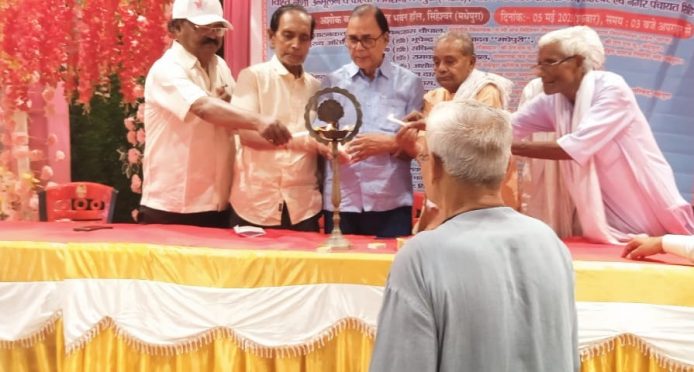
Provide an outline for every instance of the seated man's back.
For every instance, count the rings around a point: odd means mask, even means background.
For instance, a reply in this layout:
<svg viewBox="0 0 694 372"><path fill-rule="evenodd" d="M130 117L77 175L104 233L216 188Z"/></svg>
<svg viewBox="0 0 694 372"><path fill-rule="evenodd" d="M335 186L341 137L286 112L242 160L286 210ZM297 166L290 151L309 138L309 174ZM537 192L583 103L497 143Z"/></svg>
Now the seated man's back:
<svg viewBox="0 0 694 372"><path fill-rule="evenodd" d="M410 241L395 259L386 288L371 371L565 371L578 370L577 333L572 262L568 250L549 227L539 221L523 215L507 207L497 207L469 211L456 215L435 230L420 233Z"/></svg>

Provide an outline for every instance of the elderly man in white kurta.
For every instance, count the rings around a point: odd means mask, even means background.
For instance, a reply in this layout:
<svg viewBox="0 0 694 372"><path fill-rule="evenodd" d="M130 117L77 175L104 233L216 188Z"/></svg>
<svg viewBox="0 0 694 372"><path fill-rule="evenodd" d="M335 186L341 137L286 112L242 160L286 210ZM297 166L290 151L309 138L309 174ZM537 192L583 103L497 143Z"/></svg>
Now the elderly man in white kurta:
<svg viewBox="0 0 694 372"><path fill-rule="evenodd" d="M409 119L425 118L437 103L452 101L474 100L493 107L507 109L513 82L499 75L477 69L473 38L466 32L451 30L439 36L435 43L433 60L436 79L440 87L427 92L423 98L423 105L421 116L415 113L408 115ZM416 127L401 131L397 136L398 144L407 155L416 159L417 153L425 149L424 132L417 133ZM502 197L506 204L514 208L518 208L516 166L513 160L502 186ZM414 228L415 232L433 228L437 226L441 221L437 206L427 199L418 222Z"/></svg>
<svg viewBox="0 0 694 372"><path fill-rule="evenodd" d="M604 49L597 33L586 26L577 26L551 32L540 38L537 71L542 81L544 92L515 113L512 121L515 139L520 140L537 131L556 131L558 139L555 143L515 142L513 148L514 154L536 158L564 160L560 165L563 179L576 208L583 235L593 241L614 243L627 240L630 234L662 235L667 233L689 234L694 232L694 218L691 207L681 196L675 184L672 170L659 148L630 88L621 76L610 72L591 70L595 59L604 58Z"/></svg>

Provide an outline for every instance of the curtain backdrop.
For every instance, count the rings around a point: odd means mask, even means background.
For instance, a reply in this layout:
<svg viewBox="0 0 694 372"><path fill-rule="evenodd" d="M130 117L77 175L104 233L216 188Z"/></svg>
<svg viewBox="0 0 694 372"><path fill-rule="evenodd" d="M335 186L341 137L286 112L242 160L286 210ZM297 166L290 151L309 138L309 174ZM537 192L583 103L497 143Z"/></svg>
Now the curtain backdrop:
<svg viewBox="0 0 694 372"><path fill-rule="evenodd" d="M225 40L224 49L225 59L229 65L234 76L237 77L240 70L248 66L250 61L250 35L251 13L251 0L224 0L223 6L224 10L224 17L232 22L234 28Z"/></svg>

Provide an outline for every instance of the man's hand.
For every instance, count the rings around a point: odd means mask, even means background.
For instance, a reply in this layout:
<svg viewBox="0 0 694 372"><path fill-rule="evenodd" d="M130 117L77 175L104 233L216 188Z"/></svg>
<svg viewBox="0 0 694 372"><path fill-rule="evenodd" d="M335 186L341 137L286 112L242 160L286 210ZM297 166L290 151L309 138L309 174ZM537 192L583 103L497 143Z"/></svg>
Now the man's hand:
<svg viewBox="0 0 694 372"><path fill-rule="evenodd" d="M415 158L418 153L418 149L417 142L419 130L415 128L403 127L398 132L396 136L396 142L398 145L400 151L405 154L411 158Z"/></svg>
<svg viewBox="0 0 694 372"><path fill-rule="evenodd" d="M403 117L403 121L407 122L409 124L404 129L411 129L409 128L420 130L426 130L426 124L425 117L421 113L417 111L413 111L404 118Z"/></svg>
<svg viewBox="0 0 694 372"><path fill-rule="evenodd" d="M347 143L346 152L349 157L351 162L354 163L375 155L383 153L393 153L397 151L397 144L393 136L377 133L368 133L366 134L360 134L353 140Z"/></svg>
<svg viewBox="0 0 694 372"><path fill-rule="evenodd" d="M227 85L225 84L226 85L216 88L215 92L217 97L227 102L230 102L231 98L231 96L227 93L226 89L225 89Z"/></svg>
<svg viewBox="0 0 694 372"><path fill-rule="evenodd" d="M317 142L317 150L320 155L329 161L333 160L333 155L331 146L323 144L324 143ZM349 163L350 159L348 155L346 154L344 150L338 147L338 160L340 164L345 164Z"/></svg>
<svg viewBox="0 0 694 372"><path fill-rule="evenodd" d="M327 160L332 160L333 158L332 151L331 147L327 145L320 142L316 141L316 149L319 154Z"/></svg>
<svg viewBox="0 0 694 372"><path fill-rule="evenodd" d="M511 149L513 155L526 157L550 160L574 160L556 141L545 142L525 141L513 141Z"/></svg>
<svg viewBox="0 0 694 372"><path fill-rule="evenodd" d="M646 237L640 236L632 239L625 247L622 253L622 257L625 257L629 259L642 259L648 256L664 252L662 244L662 237Z"/></svg>
<svg viewBox="0 0 694 372"><path fill-rule="evenodd" d="M413 111L411 112L403 118L403 121L408 122L410 122L422 120L424 119L424 117L422 113L418 111Z"/></svg>
<svg viewBox="0 0 694 372"><path fill-rule="evenodd" d="M257 129L261 136L273 145L278 146L285 145L292 138L291 134L287 128L277 120L265 118L261 120L257 127Z"/></svg>

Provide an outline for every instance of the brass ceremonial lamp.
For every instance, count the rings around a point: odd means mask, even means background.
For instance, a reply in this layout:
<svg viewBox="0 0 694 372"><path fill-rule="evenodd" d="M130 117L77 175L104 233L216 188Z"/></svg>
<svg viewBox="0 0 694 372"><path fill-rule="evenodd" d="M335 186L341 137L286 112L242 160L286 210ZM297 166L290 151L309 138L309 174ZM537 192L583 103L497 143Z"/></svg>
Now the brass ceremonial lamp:
<svg viewBox="0 0 694 372"><path fill-rule="evenodd" d="M361 125L362 113L360 105L353 94L342 88L333 87L320 90L310 98L305 110L305 125L310 135L318 141L331 146L332 158L332 169L333 173L332 186L333 226L331 235L324 245L330 250L335 249L348 249L350 245L349 241L343 236L340 227L340 207L341 201L339 156L338 145L343 144L353 139L358 132ZM336 100L331 98L325 100L318 104L318 100L322 95L342 95L350 101L356 112L356 122L354 126L340 129L339 121L344 115L344 107ZM311 112L316 112L319 120L328 124L323 127L313 128Z"/></svg>

